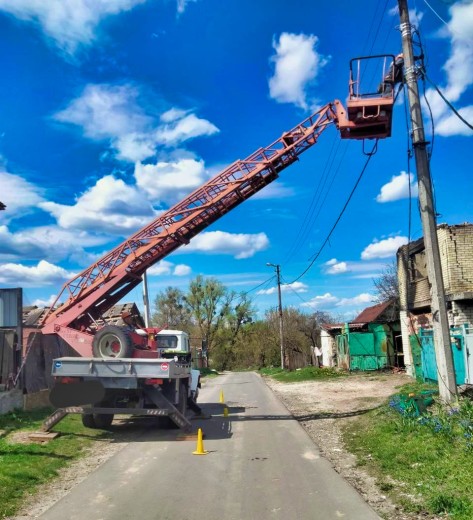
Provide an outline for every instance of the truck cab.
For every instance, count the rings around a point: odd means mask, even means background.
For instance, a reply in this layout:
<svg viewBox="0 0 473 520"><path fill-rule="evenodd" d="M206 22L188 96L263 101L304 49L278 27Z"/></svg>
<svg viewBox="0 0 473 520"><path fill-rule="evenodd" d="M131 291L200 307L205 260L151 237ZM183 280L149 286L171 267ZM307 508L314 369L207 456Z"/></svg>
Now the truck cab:
<svg viewBox="0 0 473 520"><path fill-rule="evenodd" d="M179 361L189 363L191 362L191 353L189 335L184 331L168 329L163 329L155 335L159 356L163 358L170 358ZM191 369L191 372L189 384L189 396L193 402L196 402L200 386L200 371L196 369Z"/></svg>

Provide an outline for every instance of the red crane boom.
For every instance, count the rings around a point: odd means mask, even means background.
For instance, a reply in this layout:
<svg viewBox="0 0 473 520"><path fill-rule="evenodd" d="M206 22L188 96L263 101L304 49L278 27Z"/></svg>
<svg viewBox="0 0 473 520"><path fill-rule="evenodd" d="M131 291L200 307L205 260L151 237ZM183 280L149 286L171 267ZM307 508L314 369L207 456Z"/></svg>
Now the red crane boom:
<svg viewBox="0 0 473 520"><path fill-rule="evenodd" d="M58 334L82 356L91 356L94 331L102 315L142 281L141 276L152 265L164 258L183 244L188 244L191 239L226 213L278 178L280 172L298 159L299 155L316 143L319 137L328 126L335 123L342 137L350 139L383 138L390 136L393 99L393 89L384 87L394 85L392 70L387 75L383 72L381 87L377 93L359 94L359 78L350 77L350 93L347 109L337 100L324 106L265 148L260 148L246 159L236 161L180 202L171 208L65 284L44 320L42 330L44 334ZM357 85L356 92L352 85Z"/></svg>
<svg viewBox="0 0 473 520"><path fill-rule="evenodd" d="M300 154L316 143L322 132L337 119L334 104L327 104L267 147L261 148L245 159L236 161L187 197L133 235L64 285L44 322L43 333L57 333L62 336L64 327L85 331L104 313L141 282L141 276L145 270L184 244L226 213L278 178L279 172L297 160ZM55 306L64 296L67 300L54 311Z"/></svg>

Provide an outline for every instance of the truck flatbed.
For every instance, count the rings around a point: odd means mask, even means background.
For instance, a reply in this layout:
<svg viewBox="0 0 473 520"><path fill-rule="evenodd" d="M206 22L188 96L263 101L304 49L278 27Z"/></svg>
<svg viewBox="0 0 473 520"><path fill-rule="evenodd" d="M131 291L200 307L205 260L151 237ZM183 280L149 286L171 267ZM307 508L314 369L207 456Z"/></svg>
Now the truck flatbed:
<svg viewBox="0 0 473 520"><path fill-rule="evenodd" d="M140 379L148 378L173 379L188 378L191 368L190 364L175 361L174 359L169 359L159 358L155 359L137 358L106 358L84 357L63 357L55 359L53 363L52 374L55 377L80 377L93 378L97 377L110 378L131 378Z"/></svg>

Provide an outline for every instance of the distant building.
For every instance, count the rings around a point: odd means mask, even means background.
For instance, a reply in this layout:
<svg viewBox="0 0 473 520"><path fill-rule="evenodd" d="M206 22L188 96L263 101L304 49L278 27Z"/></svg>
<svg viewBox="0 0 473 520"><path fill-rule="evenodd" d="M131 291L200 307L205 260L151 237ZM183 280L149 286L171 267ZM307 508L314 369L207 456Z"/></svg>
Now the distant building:
<svg viewBox="0 0 473 520"><path fill-rule="evenodd" d="M348 323L324 325L321 334L321 340L324 365L332 366L335 357L338 367L352 371L356 370L365 371L378 370L393 367L404 368L404 362L399 320L397 309L397 302L391 300L365 308L354 320Z"/></svg>
<svg viewBox="0 0 473 520"><path fill-rule="evenodd" d="M403 346L406 368L410 375L425 379L436 379L436 366L429 367L429 347L433 351L433 342L430 285L428 277L424 242L422 238L400 247L397 253L397 261L400 301L400 316ZM468 223L457 225L440 224L437 228L437 232L449 322L452 333L452 343L457 346L454 351L454 359L456 370L465 372L465 377L473 378L473 356L468 356L467 348L473 340L473 225ZM468 367L468 357L472 366Z"/></svg>

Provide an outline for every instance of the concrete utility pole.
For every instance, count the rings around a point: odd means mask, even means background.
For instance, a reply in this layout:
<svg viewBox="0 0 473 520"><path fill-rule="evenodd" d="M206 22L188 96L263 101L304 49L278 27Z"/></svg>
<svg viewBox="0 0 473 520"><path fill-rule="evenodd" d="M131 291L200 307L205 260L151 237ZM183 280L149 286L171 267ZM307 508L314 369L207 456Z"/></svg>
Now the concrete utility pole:
<svg viewBox="0 0 473 520"><path fill-rule="evenodd" d="M445 296L437 232L436 218L433 201L431 176L423 123L413 51L411 28L408 9L407 0L398 0L401 24L402 44L404 61L405 81L407 89L412 130L412 136L418 181L419 202L427 264L427 272L430 285L433 326L435 349L439 381L439 391L441 399L447 403L456 397L457 393Z"/></svg>
<svg viewBox="0 0 473 520"><path fill-rule="evenodd" d="M283 328L283 316L282 307L281 288L280 265L270 264L272 263L267 263L267 266L274 267L276 270L277 277L278 295L278 303L279 325L280 345L281 367L283 369L285 368L284 355L284 351Z"/></svg>

